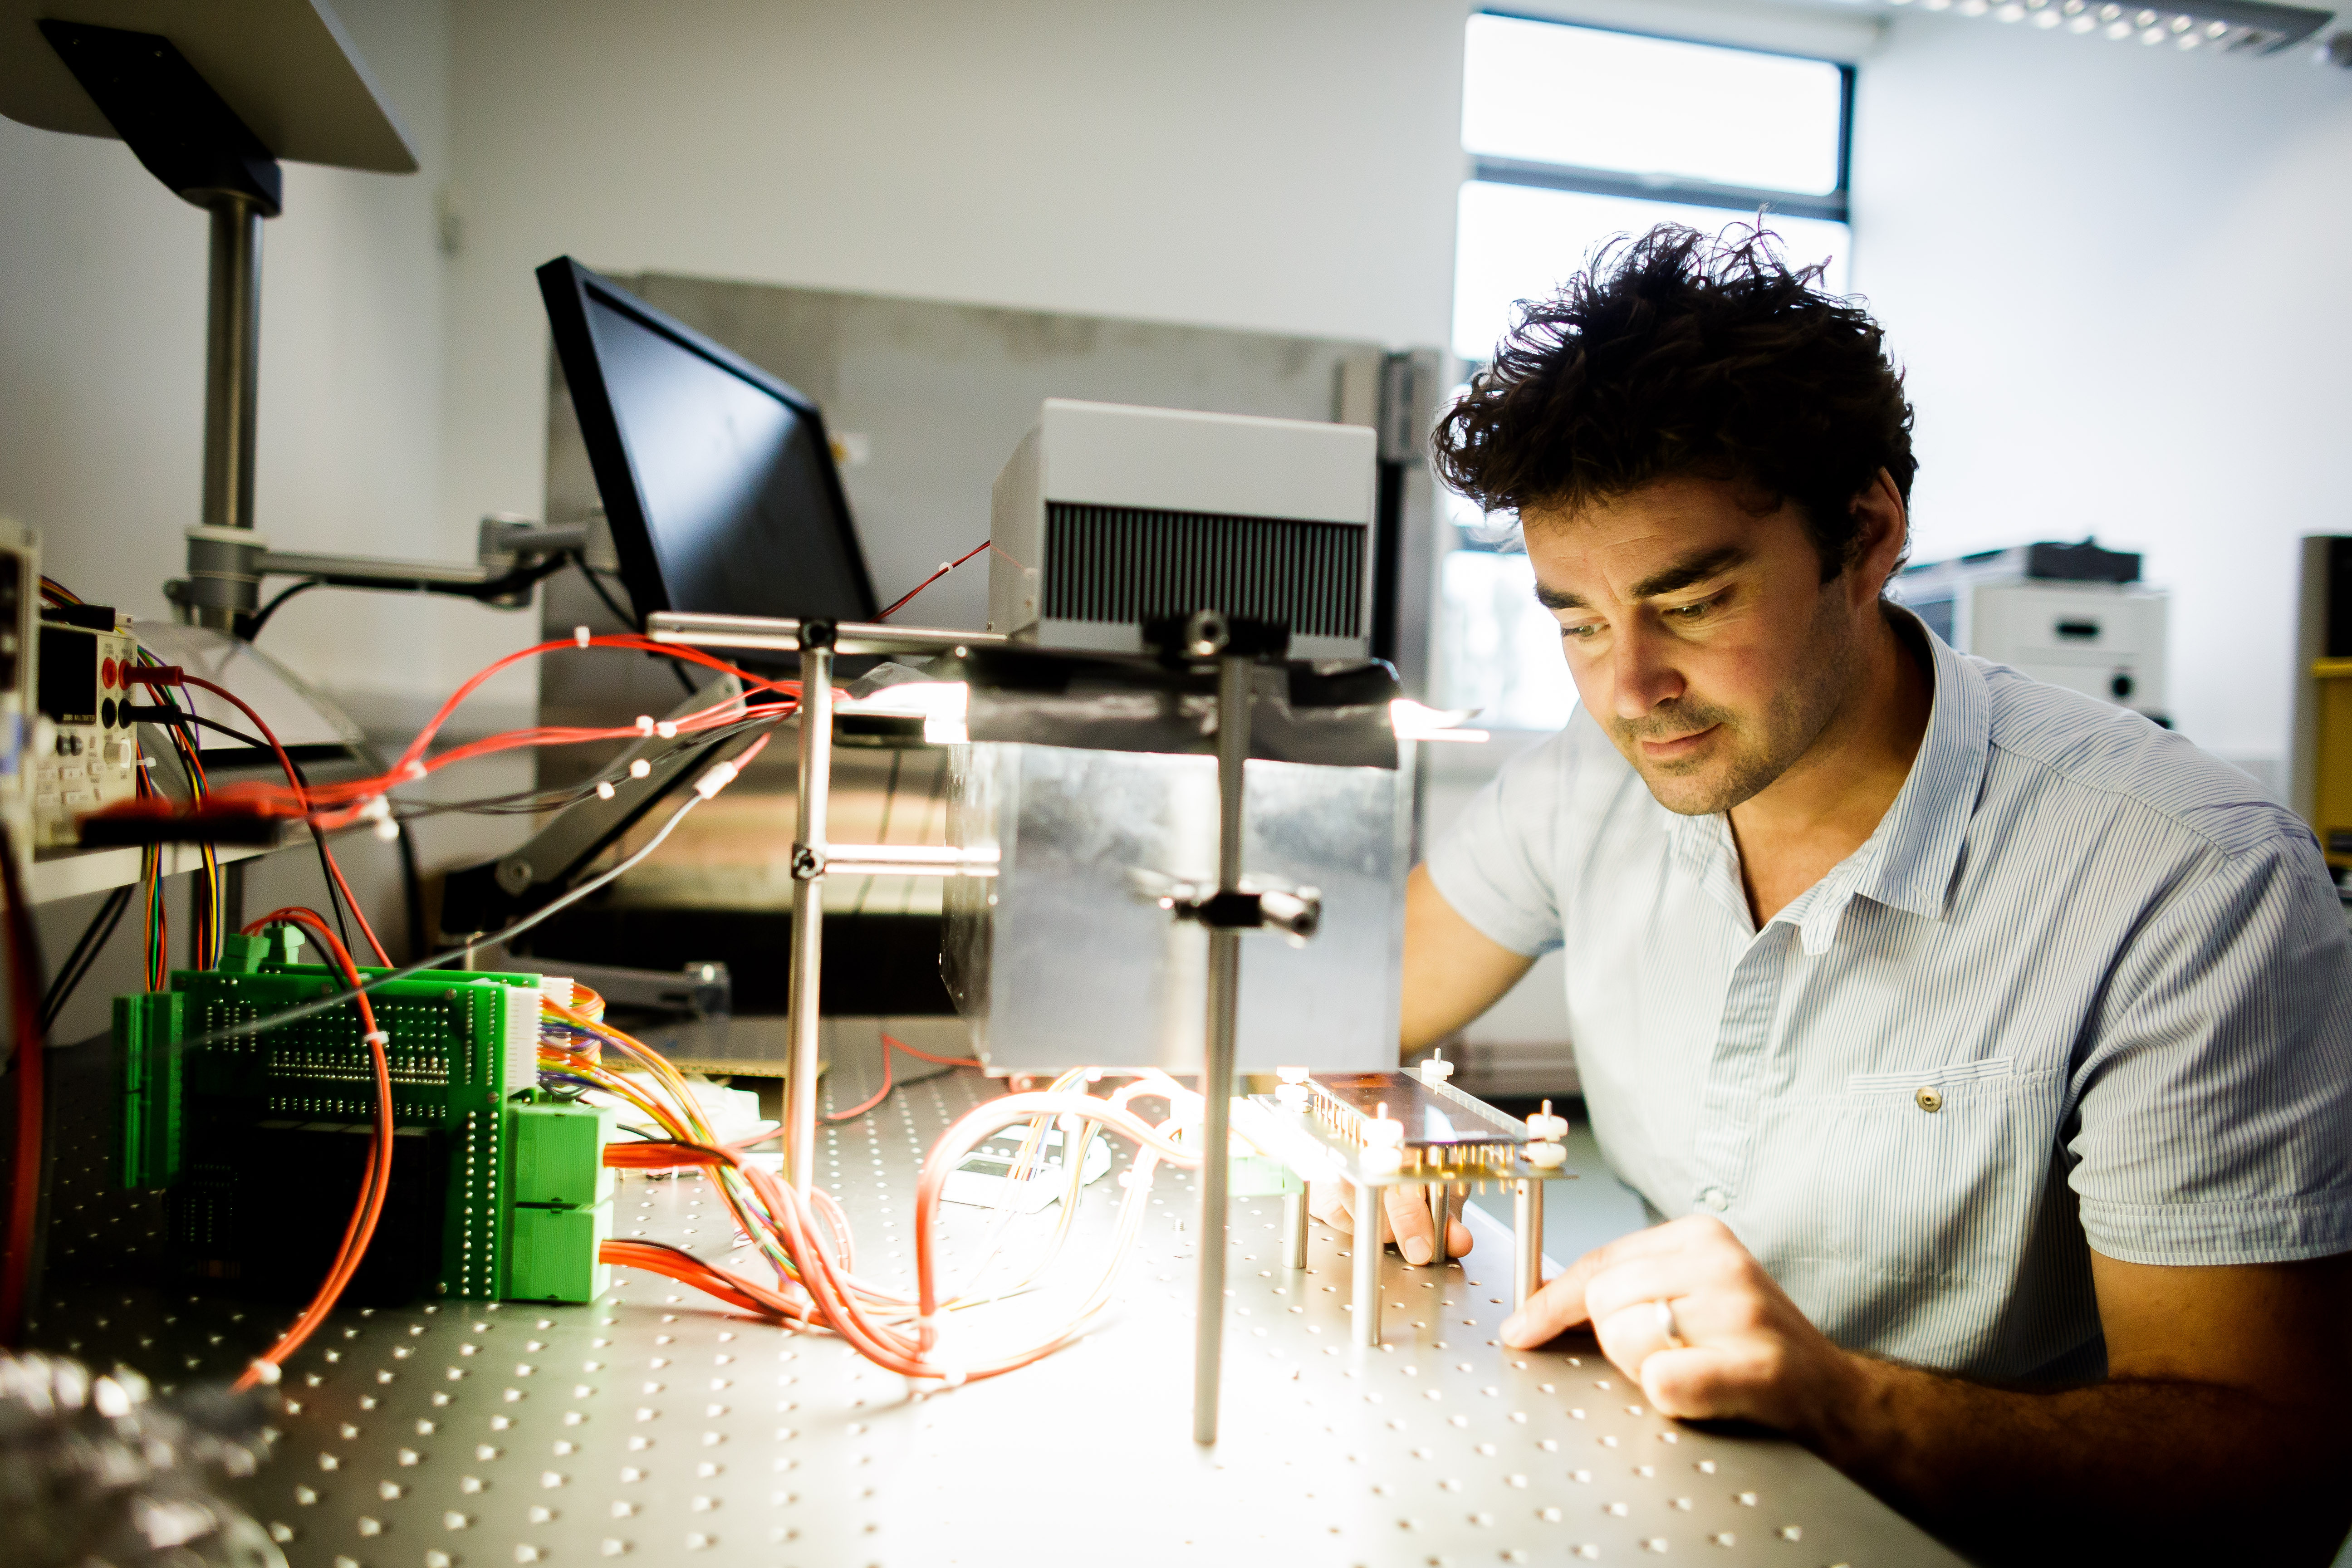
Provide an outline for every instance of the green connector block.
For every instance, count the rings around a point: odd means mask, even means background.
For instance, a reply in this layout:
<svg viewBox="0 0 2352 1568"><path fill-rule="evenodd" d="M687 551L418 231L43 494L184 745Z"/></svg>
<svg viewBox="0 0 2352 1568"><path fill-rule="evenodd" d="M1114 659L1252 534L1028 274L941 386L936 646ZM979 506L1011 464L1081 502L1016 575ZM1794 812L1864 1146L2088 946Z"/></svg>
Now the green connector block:
<svg viewBox="0 0 2352 1568"><path fill-rule="evenodd" d="M179 1042L184 999L178 992L121 994L113 999L114 1033L120 1054L121 1086L121 1179L125 1188L156 1190L170 1188L181 1173L183 1113Z"/></svg>
<svg viewBox="0 0 2352 1568"><path fill-rule="evenodd" d="M1228 1161L1228 1197L1236 1198L1282 1195L1303 1192L1304 1184L1300 1178L1279 1161L1265 1155L1234 1155Z"/></svg>
<svg viewBox="0 0 2352 1568"><path fill-rule="evenodd" d="M611 1109L555 1101L515 1105L512 1112L511 1201L516 1205L577 1207L601 1203L613 1196L616 1172L602 1163L602 1148L613 1139L616 1112Z"/></svg>
<svg viewBox="0 0 2352 1568"><path fill-rule="evenodd" d="M231 933L224 939L221 955L216 966L217 972L250 974L258 973L268 952L269 944L265 936Z"/></svg>
<svg viewBox="0 0 2352 1568"><path fill-rule="evenodd" d="M507 1300L572 1303L590 1302L610 1287L612 1267L598 1260L601 1245L612 1236L613 1205L608 1202L578 1208L518 1207L509 1210L509 1240Z"/></svg>

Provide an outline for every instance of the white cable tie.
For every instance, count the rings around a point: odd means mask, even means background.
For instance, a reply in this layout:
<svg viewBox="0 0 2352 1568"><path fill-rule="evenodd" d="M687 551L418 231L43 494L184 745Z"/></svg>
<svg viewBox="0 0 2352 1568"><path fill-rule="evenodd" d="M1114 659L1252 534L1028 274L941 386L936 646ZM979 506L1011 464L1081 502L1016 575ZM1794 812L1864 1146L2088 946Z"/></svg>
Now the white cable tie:
<svg viewBox="0 0 2352 1568"><path fill-rule="evenodd" d="M591 630L585 624L574 626L573 638L577 647L585 648L591 646Z"/></svg>
<svg viewBox="0 0 2352 1568"><path fill-rule="evenodd" d="M677 732L677 726L675 721L665 720L656 724L656 732L664 739L674 738Z"/></svg>
<svg viewBox="0 0 2352 1568"><path fill-rule="evenodd" d="M598 798L608 801L614 798L616 792L614 785L608 781L599 780L595 786L595 793Z"/></svg>
<svg viewBox="0 0 2352 1568"><path fill-rule="evenodd" d="M395 843L400 839L401 826L397 821L387 816L376 822L373 831L375 838L386 843Z"/></svg>
<svg viewBox="0 0 2352 1568"><path fill-rule="evenodd" d="M382 1029L376 1029L362 1036L362 1044L379 1044L388 1047L391 1042L389 1035Z"/></svg>
<svg viewBox="0 0 2352 1568"><path fill-rule="evenodd" d="M643 779L650 775L651 768L650 763L646 759L638 758L632 761L628 770L630 777L634 779Z"/></svg>
<svg viewBox="0 0 2352 1568"><path fill-rule="evenodd" d="M357 819L366 821L381 821L388 818L391 811L388 801L384 795L379 795L369 797L362 805L357 814Z"/></svg>
<svg viewBox="0 0 2352 1568"><path fill-rule="evenodd" d="M705 773L694 784L695 791L704 800L708 801L737 777L739 770L733 762L726 761L719 763Z"/></svg>
<svg viewBox="0 0 2352 1568"><path fill-rule="evenodd" d="M282 1369L275 1363L257 1359L250 1363L250 1368L258 1383L265 1386L277 1386L283 1377Z"/></svg>
<svg viewBox="0 0 2352 1568"><path fill-rule="evenodd" d="M650 715L639 714L635 721L635 726L641 734L650 736L655 733L655 721Z"/></svg>

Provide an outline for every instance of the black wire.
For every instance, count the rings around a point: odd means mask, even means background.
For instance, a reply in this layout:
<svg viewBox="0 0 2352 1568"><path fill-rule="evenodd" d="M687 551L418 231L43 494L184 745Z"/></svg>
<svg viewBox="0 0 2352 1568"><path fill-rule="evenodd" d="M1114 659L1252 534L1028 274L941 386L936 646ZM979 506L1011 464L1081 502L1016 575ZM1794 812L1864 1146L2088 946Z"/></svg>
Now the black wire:
<svg viewBox="0 0 2352 1568"><path fill-rule="evenodd" d="M54 1023L113 934L138 886L134 883L125 883L115 889L95 914L56 975L41 1003L42 1024L45 1033Z"/></svg>
<svg viewBox="0 0 2352 1568"><path fill-rule="evenodd" d="M646 842L605 870L499 931L478 935L468 942L371 977L358 988L340 991L278 1012L229 1024L175 1043L173 1048L183 1051L223 1040L244 1037L332 1009L385 986L440 967L478 947L507 943L614 881L649 857L686 816L708 797L692 793Z"/></svg>
<svg viewBox="0 0 2352 1568"><path fill-rule="evenodd" d="M625 629L633 632L641 630L639 619L632 608L625 608L614 598L604 585L597 570L590 564L583 552L572 552L571 559L595 595Z"/></svg>
<svg viewBox="0 0 2352 1568"><path fill-rule="evenodd" d="M597 569L589 563L583 552L573 552L571 558L589 585L604 606L625 629L633 631L641 629L640 618L631 609L624 608L606 588ZM664 658L664 662L688 696L695 695L698 691L692 679L678 661Z"/></svg>
<svg viewBox="0 0 2352 1568"><path fill-rule="evenodd" d="M248 617L240 617L239 634L247 643L256 640L266 624L287 601L311 589L325 585L322 579L311 578L299 582L281 591Z"/></svg>
<svg viewBox="0 0 2352 1568"><path fill-rule="evenodd" d="M152 707L129 706L129 715L133 721L176 728L196 725L215 731L257 751L270 752L271 748L267 742L232 728L226 724L192 711L184 711L159 704ZM181 760L184 773L187 772L187 761L184 756Z"/></svg>

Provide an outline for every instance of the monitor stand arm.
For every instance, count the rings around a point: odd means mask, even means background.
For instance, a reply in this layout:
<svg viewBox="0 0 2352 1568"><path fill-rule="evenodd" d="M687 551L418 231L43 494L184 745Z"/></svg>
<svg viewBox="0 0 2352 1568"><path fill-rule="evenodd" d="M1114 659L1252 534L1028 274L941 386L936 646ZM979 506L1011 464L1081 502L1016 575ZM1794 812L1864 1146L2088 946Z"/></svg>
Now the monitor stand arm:
<svg viewBox="0 0 2352 1568"><path fill-rule="evenodd" d="M468 598L499 608L522 608L530 604L530 588L576 555L585 558L594 527L590 521L550 525L498 513L481 520L477 563L447 563L394 558L274 551L249 532L236 547L247 552L241 566L257 582L268 575L292 577L335 587L439 594ZM199 583L176 578L165 584L165 593L183 620L204 620L207 611ZM234 628L239 636L250 636L257 617L240 611ZM194 537L204 530L191 530L191 555L207 542Z"/></svg>

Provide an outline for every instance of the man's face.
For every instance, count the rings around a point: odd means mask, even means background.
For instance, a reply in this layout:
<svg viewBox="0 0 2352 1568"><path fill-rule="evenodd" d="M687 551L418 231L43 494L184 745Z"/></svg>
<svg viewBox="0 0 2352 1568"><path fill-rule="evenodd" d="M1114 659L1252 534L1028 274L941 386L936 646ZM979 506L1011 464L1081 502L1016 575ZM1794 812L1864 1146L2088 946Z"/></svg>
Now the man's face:
<svg viewBox="0 0 2352 1568"><path fill-rule="evenodd" d="M1807 754L1854 685L1859 630L1848 574L1823 584L1819 559L1792 504L1761 516L1741 506L1738 487L1719 481L1675 478L1570 511L1538 506L1522 509L1526 542L1542 601L1558 616L1566 657L1583 703L1664 806L1684 816L1724 813L1762 791Z"/></svg>

